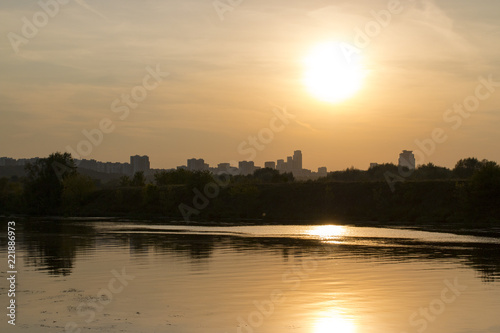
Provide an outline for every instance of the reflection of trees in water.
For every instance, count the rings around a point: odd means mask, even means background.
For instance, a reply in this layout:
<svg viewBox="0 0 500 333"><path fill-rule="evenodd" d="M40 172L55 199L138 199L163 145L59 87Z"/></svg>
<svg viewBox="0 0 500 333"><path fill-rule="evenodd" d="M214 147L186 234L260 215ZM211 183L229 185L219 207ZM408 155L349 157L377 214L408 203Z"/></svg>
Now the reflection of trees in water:
<svg viewBox="0 0 500 333"><path fill-rule="evenodd" d="M492 282L500 279L500 251L498 251L498 244L469 244L465 245L461 243L425 243L408 240L384 239L389 244L385 246L351 245L343 244L322 244L318 241L303 240L302 244L285 240L288 245L284 248L288 249L286 259L283 253L283 246L281 240L276 240L275 245L270 240L266 239L263 244L281 249L284 261L288 260L288 256L296 255L300 257L304 252L308 252L310 256L327 256L342 257L353 256L389 261L403 262L419 260L444 260L457 259L463 264L476 270L481 278L484 282ZM393 246L390 244L396 244L399 246Z"/></svg>
<svg viewBox="0 0 500 333"><path fill-rule="evenodd" d="M91 224L60 222L26 223L22 232L23 242L27 252L27 262L41 269L46 269L50 274L67 275L71 273L76 254L86 248L95 248L97 239L103 244L110 244L124 248L128 247L132 258L140 259L151 252L157 255L174 254L190 258L195 267L207 263L216 248L228 248L238 253L250 251L261 251L281 256L285 262L293 258L312 257L362 257L368 259L381 259L388 261L405 262L411 260L441 260L458 259L466 265L476 270L483 281L494 281L500 278L500 255L497 244L477 244L421 243L409 240L383 239L387 246L354 245L342 244L325 244L317 240L273 237L239 237L231 235L190 234L171 230L152 231L139 226L133 229L122 230L115 234L98 234Z"/></svg>
<svg viewBox="0 0 500 333"><path fill-rule="evenodd" d="M217 239L217 245L223 245L237 252L254 251L263 251L281 256L284 262L290 261L294 258L315 257L361 257L367 259L374 259L386 261L402 262L426 260L444 260L457 259L462 263L476 270L483 281L490 282L500 279L500 254L497 244L470 244L466 245L454 243L425 243L408 240L384 239L388 246L353 245L343 244L325 244L317 240L313 240L286 238L261 238L222 236ZM198 235L192 238L196 242L209 236ZM391 245L396 243L398 246Z"/></svg>
<svg viewBox="0 0 500 333"><path fill-rule="evenodd" d="M49 274L66 276L71 273L77 251L95 246L95 238L91 235L95 234L94 227L80 224L79 225L59 222L28 222L22 223L23 228L20 234L22 238L21 242L27 253L26 258L27 265L32 265L41 270L46 270Z"/></svg>
<svg viewBox="0 0 500 333"><path fill-rule="evenodd" d="M193 270L198 271L206 271L209 259L215 247L220 244L220 238L212 235L208 235L201 237L197 235L177 233L178 234L162 234L153 232L148 234L140 233L128 233L130 254L132 258L142 261L142 257L146 255L150 252L160 255L171 253L182 256L189 257L191 261Z"/></svg>
<svg viewBox="0 0 500 333"><path fill-rule="evenodd" d="M469 261L466 263L478 271L482 280L488 282L492 282L496 280L500 280L500 254L498 250L498 245L491 244L493 245L485 246L473 249L472 253L468 259Z"/></svg>
<svg viewBox="0 0 500 333"><path fill-rule="evenodd" d="M177 233L171 234L150 233L148 234L130 234L131 252L133 243L135 248L151 248L160 253L176 253L187 256L196 261L209 259L216 247L231 248L232 251L243 253L247 251L263 251L282 257L285 262L290 261L292 256L296 258L309 257L350 257L354 256L389 261L403 262L411 260L435 260L458 259L466 265L478 271L482 281L493 281L500 278L500 254L497 250L498 244L472 244L468 245L453 243L424 243L408 240L384 239L388 246L351 245L343 244L325 244L317 240L313 240L292 238L242 237L218 235L188 234Z"/></svg>
<svg viewBox="0 0 500 333"><path fill-rule="evenodd" d="M165 252L178 253L187 256L194 260L207 260L211 255L215 246L220 243L220 237L212 235L201 235L177 233L175 234L162 234L153 232L148 234L140 233L131 233L128 235L130 242L130 253L136 255L153 250L158 253L167 253Z"/></svg>

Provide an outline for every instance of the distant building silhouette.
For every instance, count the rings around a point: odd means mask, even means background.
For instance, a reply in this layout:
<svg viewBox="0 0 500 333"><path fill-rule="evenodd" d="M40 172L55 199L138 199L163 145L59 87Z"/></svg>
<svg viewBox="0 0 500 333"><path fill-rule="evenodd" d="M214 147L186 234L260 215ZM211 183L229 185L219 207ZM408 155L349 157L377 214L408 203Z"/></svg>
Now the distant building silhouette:
<svg viewBox="0 0 500 333"><path fill-rule="evenodd" d="M205 171L209 169L209 165L204 162L204 159L197 159L193 158L187 160L187 169L190 171Z"/></svg>
<svg viewBox="0 0 500 333"><path fill-rule="evenodd" d="M293 165L292 170L295 172L300 172L302 169L302 153L300 150L296 150L295 152L294 150L293 161Z"/></svg>
<svg viewBox="0 0 500 333"><path fill-rule="evenodd" d="M287 158L286 167L286 172L291 173L293 170L293 158L292 156L288 156Z"/></svg>
<svg viewBox="0 0 500 333"><path fill-rule="evenodd" d="M232 170L232 168L230 165L230 163L219 163L216 169L216 173L221 174L230 174Z"/></svg>
<svg viewBox="0 0 500 333"><path fill-rule="evenodd" d="M375 168L376 167L380 165L377 163L370 163L369 169Z"/></svg>
<svg viewBox="0 0 500 333"><path fill-rule="evenodd" d="M151 169L148 155L142 156L136 155L130 157L130 163L112 162L103 162L94 160L78 159L74 159L76 166L80 169L85 169L107 174L124 175L132 176L137 172L142 171L147 175L151 175L157 172L166 171L171 171L176 169ZM279 173L292 173L295 179L303 181L327 176L327 171L326 167L319 167L317 173L303 168L303 158L301 150L295 150L292 156L288 156L286 160L280 159L276 162L272 161L265 161L264 167L279 171ZM238 168L227 163L220 163L215 167L211 167L202 159L191 158L187 160L187 165L177 166L176 170L203 171L207 171L213 174L222 174L224 173L234 175L238 174L245 175L250 175L262 167L255 165L253 161L239 161ZM0 167L17 167L24 166L28 163L35 163L39 158L21 159L15 159L8 157L0 157ZM414 168L415 162L413 155L411 151L404 151L400 156L400 164Z"/></svg>
<svg viewBox="0 0 500 333"><path fill-rule="evenodd" d="M0 159L0 166L16 166L17 162L15 159L7 157L3 157L1 158Z"/></svg>
<svg viewBox="0 0 500 333"><path fill-rule="evenodd" d="M89 160L85 159L80 160L75 158L75 163L78 168L90 170L103 173L110 174L115 174L132 175L132 168L131 164L127 163L115 162L105 162L97 161L94 159Z"/></svg>
<svg viewBox="0 0 500 333"><path fill-rule="evenodd" d="M34 158L26 159L24 158L20 159L16 159L8 157L0 157L0 166L24 166L29 163L37 163L35 162L39 159L38 157Z"/></svg>
<svg viewBox="0 0 500 333"><path fill-rule="evenodd" d="M278 161L277 159L277 164L276 169L281 173L285 173L286 171L286 163L283 159L279 159Z"/></svg>
<svg viewBox="0 0 500 333"><path fill-rule="evenodd" d="M411 170L414 170L415 168L415 161L414 154L411 152L413 151L403 150L403 152L399 154L398 166L401 167L406 167Z"/></svg>
<svg viewBox="0 0 500 333"><path fill-rule="evenodd" d="M130 163L112 162L103 162L92 159L89 160L85 159L73 159L77 168L89 170L101 173L123 175L133 175L133 170L132 166ZM40 159L39 157L31 158L27 158L15 159L7 157L0 157L0 166L25 166L29 163L34 163ZM139 158L136 163L136 168L138 165L139 171L146 171L151 170L149 166L149 158L145 156L131 156L131 162L137 157ZM141 162L141 158L146 159Z"/></svg>
<svg viewBox="0 0 500 333"><path fill-rule="evenodd" d="M274 169L272 170L276 169L276 163L273 161L267 161L269 162L265 162L264 167L267 168Z"/></svg>
<svg viewBox="0 0 500 333"><path fill-rule="evenodd" d="M301 150L295 150L293 156L288 156L286 162L282 159L277 160L276 169L281 173L292 173L295 179L300 180L316 179L327 176L327 167L322 167L318 168L318 172L314 172L310 170L303 168L303 158ZM266 162L265 165L267 167L269 162ZM271 164L268 165L271 166Z"/></svg>
<svg viewBox="0 0 500 333"><path fill-rule="evenodd" d="M150 164L149 157L145 155L146 156L142 156L137 155L133 156L130 156L130 162L132 174L142 171L146 173L150 170Z"/></svg>
<svg viewBox="0 0 500 333"><path fill-rule="evenodd" d="M292 164L292 172L295 177L301 177L304 172L303 168L302 167L302 152L299 150L294 151L294 152Z"/></svg>
<svg viewBox="0 0 500 333"><path fill-rule="evenodd" d="M256 169L253 161L240 161L239 164L239 170L241 175L250 175L254 173L255 169Z"/></svg>

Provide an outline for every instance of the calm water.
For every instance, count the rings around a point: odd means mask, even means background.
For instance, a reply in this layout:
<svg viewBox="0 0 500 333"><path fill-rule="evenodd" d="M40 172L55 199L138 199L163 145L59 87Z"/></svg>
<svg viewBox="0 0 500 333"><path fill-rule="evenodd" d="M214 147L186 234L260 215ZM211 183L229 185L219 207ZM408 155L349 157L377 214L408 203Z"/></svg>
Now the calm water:
<svg viewBox="0 0 500 333"><path fill-rule="evenodd" d="M19 273L17 290L18 314L16 327L9 326L4 318L0 325L1 332L159 332L188 333L263 332L326 333L411 332L468 333L500 332L500 239L396 229L341 226L254 226L236 227L164 226L139 223L77 222L51 222L25 224L18 232L17 264ZM5 243L2 238L1 303L6 305Z"/></svg>

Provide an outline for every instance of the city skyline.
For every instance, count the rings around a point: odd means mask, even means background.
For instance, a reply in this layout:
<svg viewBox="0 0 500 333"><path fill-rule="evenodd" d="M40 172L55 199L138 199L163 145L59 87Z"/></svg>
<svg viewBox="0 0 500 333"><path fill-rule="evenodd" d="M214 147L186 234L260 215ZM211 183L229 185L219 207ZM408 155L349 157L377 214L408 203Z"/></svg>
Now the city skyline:
<svg viewBox="0 0 500 333"><path fill-rule="evenodd" d="M496 60L500 55L500 25L495 15L500 9L500 3L475 4L468 1L396 1L400 5L388 8L388 1L322 1L311 3L293 0L275 2L272 6L261 0L242 3L221 15L212 4L195 1L135 2L128 0L92 4L91 11L73 2L60 6L56 15L43 24L32 20L49 16L39 4L5 0L0 11L3 35L0 84L2 96L0 134L3 155L18 158L28 156L46 156L55 151L78 151L78 146L88 153L84 158L100 160L124 161L135 152L155 157L152 167L159 168L182 164L187 157L204 155L210 165L225 159L244 160L255 151L255 163L261 164L296 146L308 152L307 169L322 164L335 171L352 166L362 168L374 161L395 161L393 153L406 149L414 151L421 150L418 144L432 139L435 147L425 156L425 161L449 167L465 156L500 161L500 153L495 145L500 139L496 126L498 119L500 66ZM323 63L322 52L329 52L328 45L337 45L350 55L355 54L364 69L361 78L339 70L339 63ZM330 64L340 71L340 79L333 75L318 88L317 75L330 70ZM351 88L340 100L327 95L342 88L342 83ZM324 67L305 68L315 59ZM32 35L25 37L31 26Z"/></svg>
<svg viewBox="0 0 500 333"><path fill-rule="evenodd" d="M288 172L300 177L300 171L304 170L310 172L311 170L302 167L302 152L299 150L295 150L293 156L287 156L288 164L282 158L275 161L267 161L261 166L257 165L252 161L238 161L222 162L210 165L202 158L190 158L186 160L186 164L182 164L167 168L151 168L151 164L148 155L134 155L129 157L129 162L122 162L100 161L93 159L74 159L77 167L95 170L107 173L114 173L133 174L139 171L148 171L184 169L192 171L228 172L232 169L246 170L242 174L252 174L255 170L266 167L280 171L282 173ZM29 163L32 163L43 157L37 157L17 159L9 157L0 157L0 166L23 166ZM327 168L323 166L315 168L326 173Z"/></svg>
<svg viewBox="0 0 500 333"><path fill-rule="evenodd" d="M202 158L190 158L186 160L186 164L179 165L168 168L152 168L150 163L149 156L145 155L134 155L129 157L130 163L122 162L98 161L94 159L74 159L77 167L110 174L121 174L132 175L139 171L141 171L151 174L160 171L168 171L182 169L190 171L209 171L215 174L229 173L234 174L235 169L239 175L249 175L258 169L267 168L279 171L281 174L286 173L291 173L298 179L305 179L322 177L326 176L328 172L328 168L324 166L319 166L313 169L302 168L302 150L295 150L292 156L287 156L286 159L278 159L274 161L267 161L262 165L257 165L252 161L239 161L221 162L211 165ZM403 150L399 155L397 163L389 162L371 162L366 169L362 168L355 168L359 170L368 170L384 164L391 164L411 170L414 170L420 166L415 164L415 157L413 151ZM29 163L33 163L42 157L16 159L9 157L0 157L0 166L24 166ZM342 170L329 170L332 171L344 171Z"/></svg>
<svg viewBox="0 0 500 333"><path fill-rule="evenodd" d="M391 163L395 165L399 165L400 156L402 151L406 151L406 149L402 149L399 153L394 153L391 160L383 160L375 158L374 160L370 160L366 165L356 165L345 162L346 167L337 169L333 169L326 165L311 165L312 163L308 161L306 169L310 169L313 170L321 167L325 167L330 171L340 171L352 167L356 169L364 170L368 169L373 165L378 165L386 163ZM179 166L186 165L186 161L190 159L203 159L205 163L209 164L211 166L217 165L221 163L227 163L225 162L217 161L211 162L203 157L193 157L189 158L186 158L178 164L175 165L159 166L157 160L153 159L150 161L151 165L151 169L174 169ZM489 160L497 162L500 161L486 157L479 157L475 154L470 156L465 156L459 157L456 161L452 161L449 165L445 165L436 163L432 160L428 160L425 164L431 163L452 169L460 159L471 157L480 160ZM90 158L79 159L72 156L77 160L94 160L106 163L128 163L132 154L118 161L109 161ZM0 158L11 158L17 160L25 160L45 157L49 156L42 156L28 157L20 155L22 157L6 156L0 156ZM266 163L271 161L276 164L281 159L269 160L265 160L261 159L260 162L252 161L257 165L265 166ZM417 167L424 164L418 164L414 159L415 167ZM238 162L240 161L234 160L232 160Z"/></svg>

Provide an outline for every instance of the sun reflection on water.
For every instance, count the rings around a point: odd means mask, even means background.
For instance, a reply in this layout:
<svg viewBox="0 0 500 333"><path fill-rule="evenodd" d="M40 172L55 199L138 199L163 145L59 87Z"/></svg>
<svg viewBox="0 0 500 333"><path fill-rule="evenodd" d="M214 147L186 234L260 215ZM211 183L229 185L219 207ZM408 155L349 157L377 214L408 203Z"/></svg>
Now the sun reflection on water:
<svg viewBox="0 0 500 333"><path fill-rule="evenodd" d="M339 237L345 235L347 230L344 226L336 225L323 225L321 226L317 226L308 231L308 235L314 236L318 236L323 239L327 239Z"/></svg>

